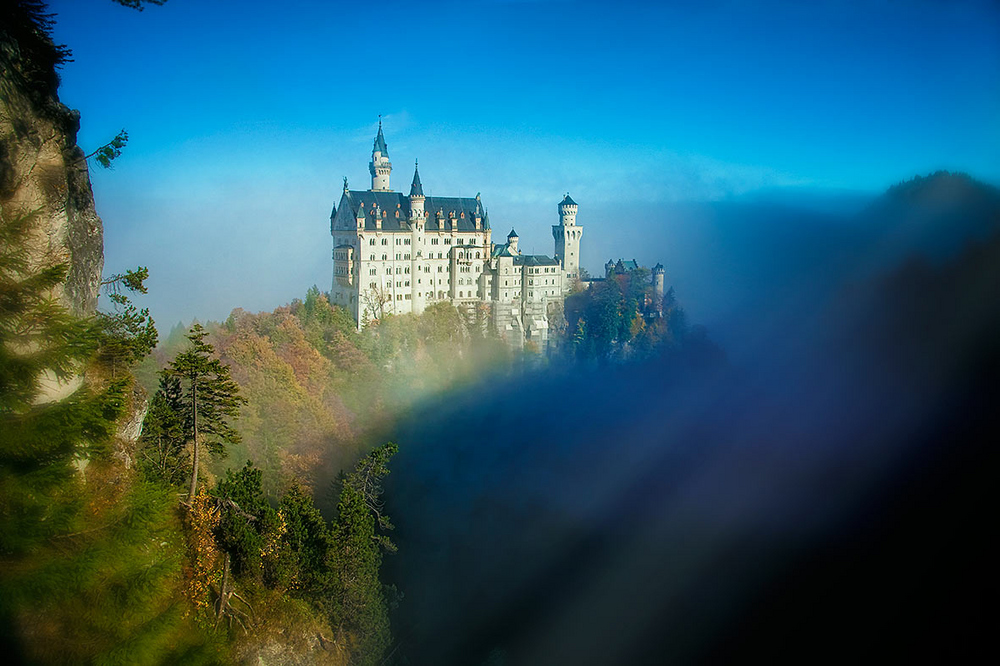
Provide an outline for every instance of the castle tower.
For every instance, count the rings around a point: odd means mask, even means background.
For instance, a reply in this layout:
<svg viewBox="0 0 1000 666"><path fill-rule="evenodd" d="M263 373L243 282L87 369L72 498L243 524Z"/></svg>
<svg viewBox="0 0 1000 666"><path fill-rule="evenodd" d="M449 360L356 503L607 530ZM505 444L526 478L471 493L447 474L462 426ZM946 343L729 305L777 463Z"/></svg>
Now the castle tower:
<svg viewBox="0 0 1000 666"><path fill-rule="evenodd" d="M555 243L554 257L560 261L566 276L565 285L569 288L575 279L579 278L579 250L583 229L575 223L578 206L567 193L558 206L560 221L560 225L553 225L552 230Z"/></svg>
<svg viewBox="0 0 1000 666"><path fill-rule="evenodd" d="M518 247L518 242L519 238L514 229L512 228L507 238L508 251L515 256L519 254Z"/></svg>
<svg viewBox="0 0 1000 666"><path fill-rule="evenodd" d="M389 186L392 167L388 157L387 147L382 130L381 117L379 123L378 132L374 142L372 160L369 165L372 181L371 191L379 191L386 192L391 191Z"/></svg>
<svg viewBox="0 0 1000 666"><path fill-rule="evenodd" d="M657 263L652 270L652 282L654 290L654 307L658 313L662 316L664 296L665 270L661 263Z"/></svg>
<svg viewBox="0 0 1000 666"><path fill-rule="evenodd" d="M413 179L409 195L411 216L411 222L415 225L419 222L422 227L424 218L424 204L425 198L422 189L422 184L419 175L418 164L415 160L415 167Z"/></svg>
<svg viewBox="0 0 1000 666"><path fill-rule="evenodd" d="M421 269L422 251L418 249L423 246L423 234L425 225L424 208L425 199L419 175L418 166L415 160L414 173L409 195L410 211L409 221L411 238L411 294L412 312L419 313L423 312L426 300L426 288L420 285L421 278L417 277Z"/></svg>

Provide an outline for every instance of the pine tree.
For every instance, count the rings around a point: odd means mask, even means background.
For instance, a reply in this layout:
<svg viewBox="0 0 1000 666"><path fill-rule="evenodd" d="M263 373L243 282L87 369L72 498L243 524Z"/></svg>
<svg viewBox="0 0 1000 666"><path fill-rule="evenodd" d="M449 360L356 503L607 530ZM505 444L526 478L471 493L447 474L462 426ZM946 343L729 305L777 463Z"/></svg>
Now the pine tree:
<svg viewBox="0 0 1000 666"><path fill-rule="evenodd" d="M382 480L389 472L387 464L397 450L397 446L390 442L376 449L357 464L355 471L344 479L337 509L338 515L332 530L334 545L334 573L336 580L332 618L333 624L350 637L359 664L378 664L390 641L390 633L387 602L379 576L383 549L395 550L395 546L378 529L389 530L392 526L384 512L382 502Z"/></svg>
<svg viewBox="0 0 1000 666"><path fill-rule="evenodd" d="M200 324L195 324L187 336L192 346L188 350L177 355L164 372L166 376L179 378L186 383L184 395L187 434L193 446L192 465L189 490L189 499L196 497L199 468L199 458L202 439L206 443L210 452L218 454L224 451L226 445L239 443L242 437L229 423L229 419L237 417L240 406L247 403L240 395L239 387L231 377L229 367L220 360L212 357L215 352L214 347L203 340L208 334Z"/></svg>
<svg viewBox="0 0 1000 666"><path fill-rule="evenodd" d="M175 377L161 376L159 387L151 400L143 425L137 455L137 463L145 478L166 483L170 485L179 486L191 477L190 462L185 449L184 405L180 380Z"/></svg>

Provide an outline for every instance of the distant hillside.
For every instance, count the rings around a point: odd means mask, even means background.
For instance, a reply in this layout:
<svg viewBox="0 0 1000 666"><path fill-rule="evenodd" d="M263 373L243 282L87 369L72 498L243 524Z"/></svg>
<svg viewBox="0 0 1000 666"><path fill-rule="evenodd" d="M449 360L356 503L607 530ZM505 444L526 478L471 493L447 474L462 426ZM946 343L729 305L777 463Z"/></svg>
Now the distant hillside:
<svg viewBox="0 0 1000 666"><path fill-rule="evenodd" d="M880 247L893 254L920 254L935 260L951 257L971 239L981 239L1000 227L1000 192L997 188L976 180L967 174L940 171L924 177L918 176L891 187L859 215L858 219L868 232L874 234Z"/></svg>

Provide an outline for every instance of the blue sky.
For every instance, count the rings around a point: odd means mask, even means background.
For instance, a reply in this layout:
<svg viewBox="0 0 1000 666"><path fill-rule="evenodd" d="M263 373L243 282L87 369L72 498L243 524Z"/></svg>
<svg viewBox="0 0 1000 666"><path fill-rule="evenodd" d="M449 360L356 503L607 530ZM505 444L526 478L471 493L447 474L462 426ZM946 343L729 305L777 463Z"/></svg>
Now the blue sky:
<svg viewBox="0 0 1000 666"><path fill-rule="evenodd" d="M52 0L56 40L71 46L75 59L62 70L61 99L82 112L81 147L93 149L126 127L132 139L113 171L92 171L98 209L106 224L107 273L141 263L151 268L149 305L162 328L194 316L223 319L231 308L270 309L304 293L313 282L327 289L331 271L328 217L346 175L355 189L368 187L367 165L378 114L383 115L396 190L407 186L417 157L427 193L470 196L481 191L496 230L516 226L526 246L549 254L557 201L568 190L580 204L580 221L588 227L582 258L595 271L605 258L596 248L615 236L615 206L651 207L667 202L729 199L762 190L878 191L899 180L940 169L961 170L1000 184L1000 7L992 2L800 2L602 3L559 1L368 2L175 0L137 13L101 0Z"/></svg>

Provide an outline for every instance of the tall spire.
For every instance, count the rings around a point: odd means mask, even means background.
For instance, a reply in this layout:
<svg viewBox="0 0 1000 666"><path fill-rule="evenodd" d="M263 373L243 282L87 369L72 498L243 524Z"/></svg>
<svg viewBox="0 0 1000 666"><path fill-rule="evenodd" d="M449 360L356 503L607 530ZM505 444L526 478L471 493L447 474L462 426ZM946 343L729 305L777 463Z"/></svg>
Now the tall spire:
<svg viewBox="0 0 1000 666"><path fill-rule="evenodd" d="M386 192L391 191L389 182L392 166L388 158L387 147L382 129L381 116L379 116L379 125L377 135L374 142L372 157L369 167L370 173L372 177L372 185L371 190Z"/></svg>
<svg viewBox="0 0 1000 666"><path fill-rule="evenodd" d="M379 115L379 123L377 135L374 142L373 151L379 151L383 157L388 157L387 149L387 145L385 141L382 128L381 115Z"/></svg>
<svg viewBox="0 0 1000 666"><path fill-rule="evenodd" d="M418 196L423 198L422 184L419 176L418 163L415 159L415 168L409 196L414 197Z"/></svg>

